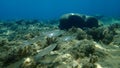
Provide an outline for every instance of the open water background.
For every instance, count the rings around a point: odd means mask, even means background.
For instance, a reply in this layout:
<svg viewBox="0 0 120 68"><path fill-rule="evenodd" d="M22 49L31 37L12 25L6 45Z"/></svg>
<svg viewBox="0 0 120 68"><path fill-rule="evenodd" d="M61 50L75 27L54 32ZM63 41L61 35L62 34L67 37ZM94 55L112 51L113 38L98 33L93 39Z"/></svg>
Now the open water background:
<svg viewBox="0 0 120 68"><path fill-rule="evenodd" d="M62 14L74 12L74 13L78 13L92 15L96 15L113 16L120 16L120 0L0 0L0 19L6 19L4 20L9 19L43 19L41 20L46 19L44 20L49 19L58 19Z"/></svg>

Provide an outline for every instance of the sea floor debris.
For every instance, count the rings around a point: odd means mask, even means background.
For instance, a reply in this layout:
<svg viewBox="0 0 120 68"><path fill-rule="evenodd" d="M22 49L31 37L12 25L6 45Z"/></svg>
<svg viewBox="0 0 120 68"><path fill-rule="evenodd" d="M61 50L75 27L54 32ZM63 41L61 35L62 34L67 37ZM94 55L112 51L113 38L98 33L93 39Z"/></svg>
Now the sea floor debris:
<svg viewBox="0 0 120 68"><path fill-rule="evenodd" d="M60 30L58 26L58 23L53 23L58 21L48 21L53 24L48 24L48 22L34 20L32 21L23 20L20 20L16 21L0 21L0 68L120 68L120 23L115 23L112 20L113 24L105 25L98 27L88 28L84 29L73 27L67 30Z"/></svg>

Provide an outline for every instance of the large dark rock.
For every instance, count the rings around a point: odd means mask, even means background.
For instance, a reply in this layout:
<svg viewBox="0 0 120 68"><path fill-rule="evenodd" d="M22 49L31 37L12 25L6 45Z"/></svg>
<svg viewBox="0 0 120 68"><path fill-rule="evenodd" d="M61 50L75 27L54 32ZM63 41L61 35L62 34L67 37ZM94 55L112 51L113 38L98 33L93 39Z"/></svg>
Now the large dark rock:
<svg viewBox="0 0 120 68"><path fill-rule="evenodd" d="M59 28L62 29L68 29L74 26L74 27L78 27L83 28L85 26L85 22L83 17L85 17L79 14L71 13L68 14L66 14L61 17L60 20Z"/></svg>
<svg viewBox="0 0 120 68"><path fill-rule="evenodd" d="M78 28L82 28L83 29L85 27L90 28L94 27L98 27L99 26L99 22L98 21L95 17L82 15L75 13L67 13L69 14L64 14L60 19L60 21L59 28L63 30L64 30L74 27Z"/></svg>
<svg viewBox="0 0 120 68"><path fill-rule="evenodd" d="M94 17L89 16L87 17L86 18L86 22L85 20L86 24L86 27L92 28L93 27L98 27L99 25L99 24L98 20Z"/></svg>

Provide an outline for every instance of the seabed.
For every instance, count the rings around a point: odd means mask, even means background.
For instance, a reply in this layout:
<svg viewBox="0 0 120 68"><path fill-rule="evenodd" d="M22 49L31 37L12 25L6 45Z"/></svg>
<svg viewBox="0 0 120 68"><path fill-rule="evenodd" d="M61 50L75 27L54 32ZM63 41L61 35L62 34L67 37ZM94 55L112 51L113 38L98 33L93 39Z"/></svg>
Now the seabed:
<svg viewBox="0 0 120 68"><path fill-rule="evenodd" d="M103 26L91 28L84 29L78 28L73 27L68 30L60 30L58 26L59 25L59 21L57 20L41 21L37 20L27 20L21 19L23 20L2 21L1 19L0 24L0 68L120 68L120 19L112 19L106 18L99 21L103 23Z"/></svg>

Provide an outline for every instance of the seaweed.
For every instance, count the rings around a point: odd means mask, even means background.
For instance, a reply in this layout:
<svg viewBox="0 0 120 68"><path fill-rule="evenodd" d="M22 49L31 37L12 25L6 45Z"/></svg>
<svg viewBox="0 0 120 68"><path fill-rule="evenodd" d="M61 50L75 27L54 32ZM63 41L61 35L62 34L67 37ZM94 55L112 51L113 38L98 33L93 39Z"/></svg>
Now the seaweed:
<svg viewBox="0 0 120 68"><path fill-rule="evenodd" d="M25 20L21 21L10 21L2 22L2 24L0 24L1 28L0 41L0 67L3 68L95 68L99 65L106 67L114 67L114 64L118 65L115 67L118 68L119 64L119 50L120 42L119 44L120 36L120 24L118 23L113 24L106 26L107 25L103 26L89 28L87 27L81 29L81 28L74 27L74 26L67 30L60 30L59 28L58 21L49 21L51 20L45 21L40 21L34 20L36 21L30 20ZM72 22L74 21L76 17L73 16L69 18L74 20ZM86 20L86 17L80 17L85 20ZM6 31L10 31L10 33L8 35ZM54 23L57 22L57 24ZM92 23L91 26L93 26ZM20 22L22 23L17 23ZM112 60L113 62L110 61Z"/></svg>
<svg viewBox="0 0 120 68"><path fill-rule="evenodd" d="M46 37L46 46L51 45L49 44L53 44L57 42L57 37Z"/></svg>
<svg viewBox="0 0 120 68"><path fill-rule="evenodd" d="M79 44L71 48L73 49L70 49L71 51L71 53L76 59L80 57L82 58L85 57L89 57L89 56L94 54L95 52L95 47L93 41L86 40L82 40L78 43Z"/></svg>

